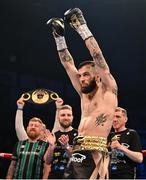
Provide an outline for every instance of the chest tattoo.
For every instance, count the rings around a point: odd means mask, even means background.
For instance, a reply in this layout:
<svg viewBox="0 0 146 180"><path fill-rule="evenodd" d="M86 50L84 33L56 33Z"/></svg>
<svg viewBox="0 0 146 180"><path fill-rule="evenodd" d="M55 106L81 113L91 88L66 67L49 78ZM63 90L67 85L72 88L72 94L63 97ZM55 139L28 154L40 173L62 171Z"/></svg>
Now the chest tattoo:
<svg viewBox="0 0 146 180"><path fill-rule="evenodd" d="M104 121L105 123L107 119L106 120L106 115L104 114L102 114L97 117L96 118L96 122L95 122L97 126L101 125L102 127L104 125Z"/></svg>

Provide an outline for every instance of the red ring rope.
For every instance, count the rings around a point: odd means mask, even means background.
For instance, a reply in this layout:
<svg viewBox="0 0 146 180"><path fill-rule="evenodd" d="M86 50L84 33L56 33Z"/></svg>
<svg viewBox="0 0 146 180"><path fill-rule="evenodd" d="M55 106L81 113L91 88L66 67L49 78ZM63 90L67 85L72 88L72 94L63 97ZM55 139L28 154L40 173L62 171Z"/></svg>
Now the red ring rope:
<svg viewBox="0 0 146 180"><path fill-rule="evenodd" d="M142 150L143 156L146 157L146 150Z"/></svg>
<svg viewBox="0 0 146 180"><path fill-rule="evenodd" d="M11 159L12 158L12 154L10 153L0 153L0 158Z"/></svg>
<svg viewBox="0 0 146 180"><path fill-rule="evenodd" d="M12 154L10 153L0 153L0 158L11 159L12 159ZM146 157L146 150L142 150L143 156Z"/></svg>

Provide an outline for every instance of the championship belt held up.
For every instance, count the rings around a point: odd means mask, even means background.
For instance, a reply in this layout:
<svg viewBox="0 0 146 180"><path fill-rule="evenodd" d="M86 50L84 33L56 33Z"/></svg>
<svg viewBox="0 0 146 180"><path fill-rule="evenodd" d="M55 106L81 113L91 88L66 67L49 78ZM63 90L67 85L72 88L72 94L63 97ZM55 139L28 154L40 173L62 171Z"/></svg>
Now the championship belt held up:
<svg viewBox="0 0 146 180"><path fill-rule="evenodd" d="M36 89L22 94L22 96L21 97L25 100L23 101L27 101L34 104L42 104L49 103L53 101L54 101L59 97L58 94L50 90L41 88L40 89Z"/></svg>

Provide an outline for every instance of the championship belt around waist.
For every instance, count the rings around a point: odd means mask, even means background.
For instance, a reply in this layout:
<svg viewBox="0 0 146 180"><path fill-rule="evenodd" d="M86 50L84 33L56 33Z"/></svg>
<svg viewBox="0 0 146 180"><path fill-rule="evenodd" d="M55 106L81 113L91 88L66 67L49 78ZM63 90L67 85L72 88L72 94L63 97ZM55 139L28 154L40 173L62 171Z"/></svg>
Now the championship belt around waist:
<svg viewBox="0 0 146 180"><path fill-rule="evenodd" d="M44 104L49 103L56 100L59 97L58 94L50 90L41 88L39 89L37 89L23 93L21 97L22 97L24 101L27 101L34 104Z"/></svg>
<svg viewBox="0 0 146 180"><path fill-rule="evenodd" d="M80 151L92 151L96 150L100 152L108 153L107 144L107 138L100 137L96 136L78 136L74 138L73 151L73 152Z"/></svg>

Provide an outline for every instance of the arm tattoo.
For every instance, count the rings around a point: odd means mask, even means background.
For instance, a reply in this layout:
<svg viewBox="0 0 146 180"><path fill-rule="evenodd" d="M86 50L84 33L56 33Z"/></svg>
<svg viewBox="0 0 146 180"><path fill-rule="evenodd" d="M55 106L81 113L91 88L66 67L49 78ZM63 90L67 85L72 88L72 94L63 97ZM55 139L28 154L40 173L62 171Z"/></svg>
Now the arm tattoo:
<svg viewBox="0 0 146 180"><path fill-rule="evenodd" d="M118 91L116 87L112 89L112 93L116 95L117 96L118 95Z"/></svg>
<svg viewBox="0 0 146 180"><path fill-rule="evenodd" d="M62 50L64 51L60 51L60 56L62 61L64 62L68 61L72 61L73 60L70 54L71 53L69 53L65 50L66 51Z"/></svg>
<svg viewBox="0 0 146 180"><path fill-rule="evenodd" d="M106 115L104 114L102 114L97 117L96 118L96 122L95 122L97 126L102 125L103 127L104 123L105 121L106 123L107 118L106 120Z"/></svg>
<svg viewBox="0 0 146 180"><path fill-rule="evenodd" d="M94 59L97 66L105 70L106 68L107 70L107 66L103 57L101 53L94 52L93 55L93 59Z"/></svg>
<svg viewBox="0 0 146 180"><path fill-rule="evenodd" d="M115 94L117 97L118 93L118 88L116 87L115 86L112 90L113 94ZM110 74L108 74L111 80L114 80L113 76L109 73Z"/></svg>

